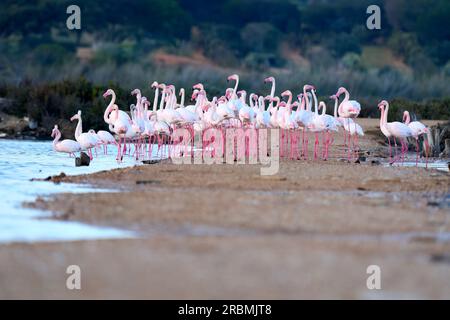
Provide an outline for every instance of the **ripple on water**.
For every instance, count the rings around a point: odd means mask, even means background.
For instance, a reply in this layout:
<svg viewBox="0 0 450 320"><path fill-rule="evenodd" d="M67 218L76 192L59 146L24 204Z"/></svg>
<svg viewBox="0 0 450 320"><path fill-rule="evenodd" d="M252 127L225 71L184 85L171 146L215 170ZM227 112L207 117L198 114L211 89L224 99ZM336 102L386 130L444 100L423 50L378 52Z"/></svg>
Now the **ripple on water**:
<svg viewBox="0 0 450 320"><path fill-rule="evenodd" d="M67 155L53 152L51 141L0 140L0 194L2 201L0 216L0 242L4 243L30 241L62 241L113 238L125 238L134 237L133 233L113 228L96 227L76 222L66 222L47 219L41 219L49 216L49 213L21 207L21 203L32 201L39 195L47 195L62 192L89 192L93 190L85 186L70 184L56 184L38 181L31 182L30 178L43 178L63 172L70 175L91 173L114 168L130 166L137 164L132 157L125 157L122 163L118 164L113 153L113 147L109 147L110 154L106 156L99 153L99 157L94 159L89 167L74 167L74 158L69 158Z"/></svg>

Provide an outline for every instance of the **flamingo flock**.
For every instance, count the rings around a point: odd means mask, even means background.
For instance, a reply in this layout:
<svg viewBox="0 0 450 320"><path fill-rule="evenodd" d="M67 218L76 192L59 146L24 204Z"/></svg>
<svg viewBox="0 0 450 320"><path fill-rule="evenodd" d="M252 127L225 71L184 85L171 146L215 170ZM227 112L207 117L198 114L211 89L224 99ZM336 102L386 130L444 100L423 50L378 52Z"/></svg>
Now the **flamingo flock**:
<svg viewBox="0 0 450 320"><path fill-rule="evenodd" d="M78 122L74 133L75 139L59 141L62 135L56 125L52 133L54 151L72 154L85 150L93 160L92 148L97 155L97 149L103 146L103 153L108 153L107 146L113 144L117 146L117 160L122 161L124 154L132 155L137 160L153 156L152 149L157 146L157 154L172 156L175 149L182 146L184 151L180 154L193 156L195 134L201 137L201 147L204 151L214 145L214 140L208 132L212 130L220 131L220 136L225 140L227 129L257 130L266 129L279 129L279 156L294 160L309 159L309 142L312 135L314 142L312 156L314 160L328 160L330 149L334 142L334 135L342 130L344 137L343 156L350 160L359 156L358 138L365 135L362 127L355 121L361 110L361 104L351 99L347 88L341 87L330 98L334 103L333 112L329 115L325 101L318 101L316 89L313 85L305 84L300 93L295 95L288 89L276 96L276 81L274 77L268 77L263 81L271 85L270 93L266 95L250 94L239 88L239 75L233 74L227 78L228 82L233 82L233 86L226 89L222 96L209 98L203 83L196 83L192 88L191 104L186 105L186 92L183 87L177 92L174 85L154 82L149 85L154 94L153 101L148 100L138 88L130 92L136 99L127 112L116 104L116 93L110 88L102 96L110 100L102 116L110 131L98 131L90 130L83 132L81 110L69 120ZM408 111L404 115L404 122L387 122L389 103L383 99L378 106L381 111L380 128L388 140L391 162L403 160L408 149L406 139L410 137L416 140L417 151L416 164L419 150L418 145L419 137L427 133L428 129L422 123L415 121L411 122ZM397 151L397 139L401 145L400 155L393 158L391 139ZM244 145L246 155L254 151L255 146L247 141ZM213 153L224 153L224 140L221 147L214 149ZM179 128L189 134L178 134Z"/></svg>

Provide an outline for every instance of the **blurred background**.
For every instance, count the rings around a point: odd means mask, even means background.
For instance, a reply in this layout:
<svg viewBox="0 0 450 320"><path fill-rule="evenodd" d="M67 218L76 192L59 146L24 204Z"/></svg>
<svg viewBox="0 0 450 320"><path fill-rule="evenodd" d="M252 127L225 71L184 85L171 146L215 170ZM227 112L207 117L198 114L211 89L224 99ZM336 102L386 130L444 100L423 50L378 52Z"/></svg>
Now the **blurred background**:
<svg viewBox="0 0 450 320"><path fill-rule="evenodd" d="M267 94L270 88L262 82L266 76L275 76L278 90L290 89L298 93L305 82L314 84L323 100L344 85L363 106L361 116L378 117L377 102L382 99L392 100L392 116L400 121L402 109L407 109L424 119L448 119L450 115L450 1L446 0L296 0L167 0L53 1L43 0L33 1L3 0L0 4L0 133L11 136L26 132L31 136L44 137L57 120L61 125L80 108L85 115L86 127L104 128L102 116L106 103L101 95L108 86L114 88L118 94L118 104L123 108L134 102L130 89L141 88L144 94L153 97L148 85L154 80L188 88L199 81L204 83L209 96L222 94L227 86L226 77L233 72L241 75L241 87L252 92ZM367 30L367 7L373 3L381 7L381 30ZM76 3L81 9L81 30L68 30L66 7ZM15 126L8 126L8 119L14 119Z"/></svg>

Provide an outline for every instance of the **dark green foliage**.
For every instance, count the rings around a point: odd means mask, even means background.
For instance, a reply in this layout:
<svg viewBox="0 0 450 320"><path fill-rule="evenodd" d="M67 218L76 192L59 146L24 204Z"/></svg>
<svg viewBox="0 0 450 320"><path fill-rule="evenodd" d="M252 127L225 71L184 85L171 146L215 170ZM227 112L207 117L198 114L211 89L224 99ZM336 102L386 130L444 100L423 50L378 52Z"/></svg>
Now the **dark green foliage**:
<svg viewBox="0 0 450 320"><path fill-rule="evenodd" d="M34 84L29 81L24 81L17 86L7 85L0 86L0 92L7 92L6 98L12 99L12 105L5 111L19 117L28 116L36 120L41 123L47 117L67 120L79 110L83 111L83 129L87 131L90 128L107 128L102 116L109 100L104 99L102 95L106 89L106 87L96 86L83 78L73 81L64 81L56 83L42 84ZM116 91L118 98L116 103L126 110L129 105L134 101L129 92L114 84L108 86Z"/></svg>

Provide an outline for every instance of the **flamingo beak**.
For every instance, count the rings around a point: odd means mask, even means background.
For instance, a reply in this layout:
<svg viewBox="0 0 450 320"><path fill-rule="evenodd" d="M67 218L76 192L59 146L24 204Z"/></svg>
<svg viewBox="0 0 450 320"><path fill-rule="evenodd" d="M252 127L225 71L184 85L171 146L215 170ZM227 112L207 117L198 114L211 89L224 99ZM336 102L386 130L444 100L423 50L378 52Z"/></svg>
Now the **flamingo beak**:
<svg viewBox="0 0 450 320"><path fill-rule="evenodd" d="M109 95L108 91L106 91L103 95L104 99L105 98Z"/></svg>

